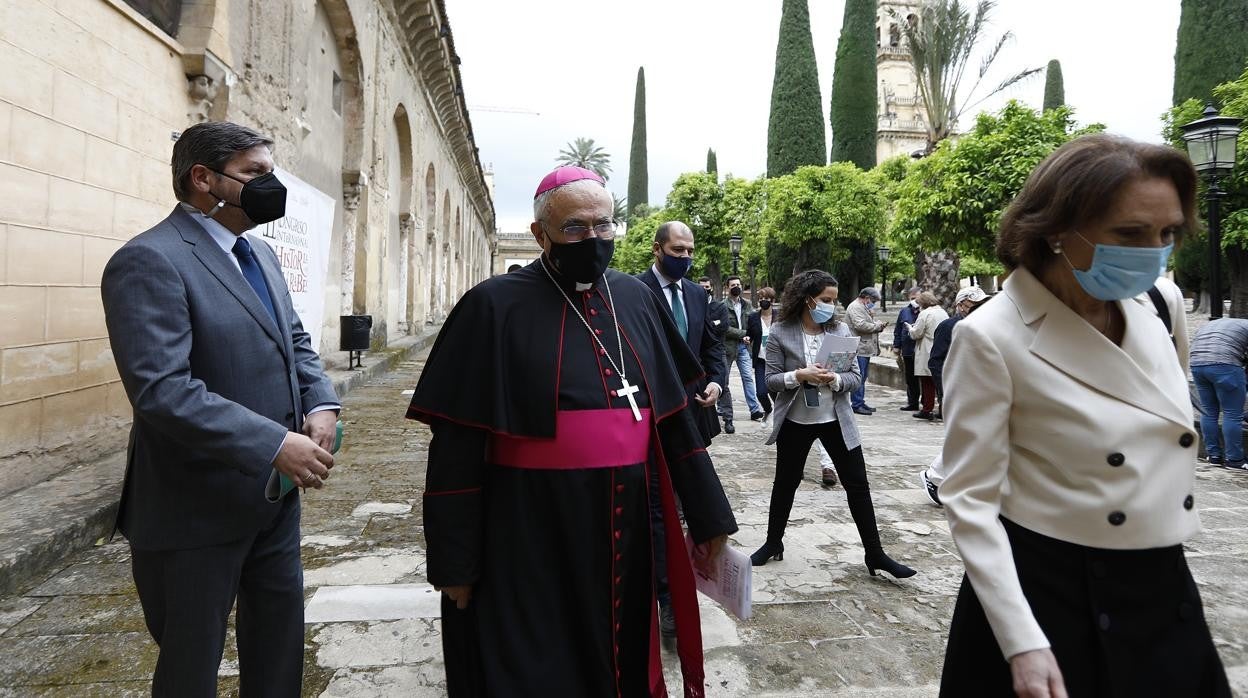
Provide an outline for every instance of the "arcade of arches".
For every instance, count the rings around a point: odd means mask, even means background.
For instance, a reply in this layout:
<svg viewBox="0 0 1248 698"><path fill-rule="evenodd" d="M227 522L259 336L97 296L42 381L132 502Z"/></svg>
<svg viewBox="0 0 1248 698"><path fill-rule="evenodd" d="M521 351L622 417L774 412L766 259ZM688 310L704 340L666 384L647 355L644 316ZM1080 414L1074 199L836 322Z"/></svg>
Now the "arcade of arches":
<svg viewBox="0 0 1248 698"><path fill-rule="evenodd" d="M237 121L273 137L277 164L336 200L320 347L322 354L337 351L340 314L370 314L375 348L441 321L464 290L489 275L495 226L491 178L478 159L444 0L27 0L7 4L0 28L0 62L12 79L0 79L0 233L0 308L7 325L0 342L0 417L8 425L0 439L0 494L20 489L84 460L123 448L130 407L111 360L99 296L100 273L109 256L126 240L165 218L174 203L169 181L171 135L205 119ZM38 264L14 265L17 258L46 260Z"/></svg>

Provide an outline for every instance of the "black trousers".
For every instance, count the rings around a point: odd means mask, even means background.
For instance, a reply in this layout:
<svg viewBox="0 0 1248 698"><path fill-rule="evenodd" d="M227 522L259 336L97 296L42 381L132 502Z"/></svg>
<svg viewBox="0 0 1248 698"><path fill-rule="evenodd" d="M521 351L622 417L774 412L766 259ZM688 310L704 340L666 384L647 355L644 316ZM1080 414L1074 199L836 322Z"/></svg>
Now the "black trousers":
<svg viewBox="0 0 1248 698"><path fill-rule="evenodd" d="M907 406L916 407L919 405L921 394L921 388L919 379L915 374L915 354L903 354L903 360L907 394Z"/></svg>
<svg viewBox="0 0 1248 698"><path fill-rule="evenodd" d="M131 550L133 574L148 630L160 648L151 690L154 698L215 698L229 614L237 599L236 630L241 698L297 698L301 693L304 648L303 577L300 556L300 506L298 494L289 494L280 505L281 509L271 525L248 538L220 545L184 550Z"/></svg>
<svg viewBox="0 0 1248 698"><path fill-rule="evenodd" d="M755 375L755 379L756 395L759 403L765 413L770 414L773 410L773 403L772 398L766 387L765 377L766 371L766 365L765 360L755 359L753 363Z"/></svg>
<svg viewBox="0 0 1248 698"><path fill-rule="evenodd" d="M1206 625L1200 598L1180 546L1139 550L1112 550L1087 547L1048 537L1003 519L1023 592L1055 655L1070 698L1182 697L1189 698L1230 698L1228 681ZM951 698L966 696L1013 696L1011 672L972 586L964 575L952 619L939 695Z"/></svg>
<svg viewBox="0 0 1248 698"><path fill-rule="evenodd" d="M796 490L801 481L806 460L815 439L819 440L832 459L846 494L851 514L867 554L871 555L882 552L861 446L851 450L846 447L839 421L810 425L785 420L777 437L777 461L769 511L767 541L771 543L781 542L791 511Z"/></svg>

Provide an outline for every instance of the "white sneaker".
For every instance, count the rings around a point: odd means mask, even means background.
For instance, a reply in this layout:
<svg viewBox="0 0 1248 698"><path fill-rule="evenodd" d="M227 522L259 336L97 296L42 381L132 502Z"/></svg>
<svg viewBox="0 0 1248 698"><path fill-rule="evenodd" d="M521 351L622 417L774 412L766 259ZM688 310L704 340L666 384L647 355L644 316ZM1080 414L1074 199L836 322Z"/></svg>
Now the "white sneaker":
<svg viewBox="0 0 1248 698"><path fill-rule="evenodd" d="M937 485L933 484L928 477L925 470L920 472L920 482L931 504L937 507L943 507L939 497Z"/></svg>

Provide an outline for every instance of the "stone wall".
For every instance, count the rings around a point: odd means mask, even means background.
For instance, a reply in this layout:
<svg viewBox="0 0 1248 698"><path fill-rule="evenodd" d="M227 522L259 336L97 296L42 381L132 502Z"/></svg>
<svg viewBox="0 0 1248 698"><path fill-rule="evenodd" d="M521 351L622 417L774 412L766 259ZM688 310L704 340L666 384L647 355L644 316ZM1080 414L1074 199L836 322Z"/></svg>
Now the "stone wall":
<svg viewBox="0 0 1248 698"><path fill-rule="evenodd" d="M0 202L0 422L0 495L27 486L78 463L123 448L131 411L109 351L98 287L103 266L120 244L164 218L173 207L169 163L172 141L183 128L205 119L226 119L250 125L274 138L277 164L336 199L321 351L336 350L339 314L371 313L377 346L441 320L462 292L490 274L494 209L475 150L449 25L442 0L184 0L177 36L169 36L120 0L25 0L0 2Z"/></svg>

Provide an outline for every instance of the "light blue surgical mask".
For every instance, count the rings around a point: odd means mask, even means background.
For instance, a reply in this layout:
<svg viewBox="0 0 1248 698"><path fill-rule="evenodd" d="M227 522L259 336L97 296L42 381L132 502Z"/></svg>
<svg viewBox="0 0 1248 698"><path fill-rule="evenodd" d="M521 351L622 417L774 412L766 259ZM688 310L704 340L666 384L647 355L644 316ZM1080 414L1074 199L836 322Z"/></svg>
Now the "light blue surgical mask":
<svg viewBox="0 0 1248 698"><path fill-rule="evenodd" d="M869 310L874 310L876 304L872 301L868 301L870 302L865 303L865 307Z"/></svg>
<svg viewBox="0 0 1248 698"><path fill-rule="evenodd" d="M812 320L817 324L821 325L830 321L835 316L835 305L815 300L815 308L810 309Z"/></svg>
<svg viewBox="0 0 1248 698"><path fill-rule="evenodd" d="M1169 256L1173 248L1173 244L1162 247L1140 247L1093 244L1076 231L1077 236L1094 249L1092 263L1086 271L1075 268L1063 252L1063 256L1071 267L1076 280L1089 295L1103 301L1111 301L1129 299L1147 291L1156 283L1156 279L1165 272Z"/></svg>

